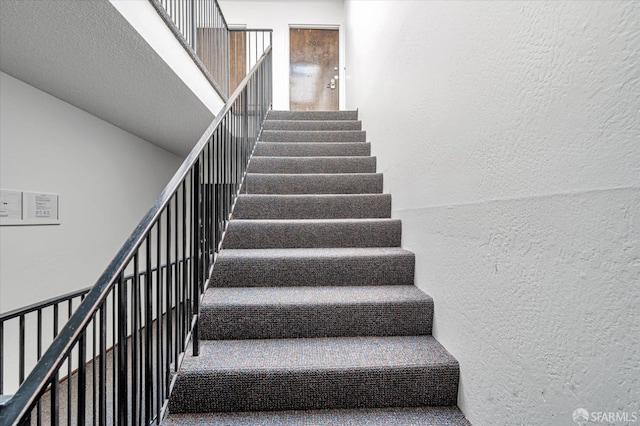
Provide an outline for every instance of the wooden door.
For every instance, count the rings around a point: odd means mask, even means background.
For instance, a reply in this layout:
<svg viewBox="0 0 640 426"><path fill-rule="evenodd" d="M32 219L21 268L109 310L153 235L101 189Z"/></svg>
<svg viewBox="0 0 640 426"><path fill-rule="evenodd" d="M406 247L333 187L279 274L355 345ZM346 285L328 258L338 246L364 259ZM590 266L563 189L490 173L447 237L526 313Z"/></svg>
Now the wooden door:
<svg viewBox="0 0 640 426"><path fill-rule="evenodd" d="M246 33L242 31L231 31L229 34L230 69L230 74L229 78L230 84L230 88L229 95L231 95L243 80L247 73Z"/></svg>
<svg viewBox="0 0 640 426"><path fill-rule="evenodd" d="M339 110L339 82L336 78L339 74L339 31L324 29L308 29L290 28L290 110Z"/></svg>

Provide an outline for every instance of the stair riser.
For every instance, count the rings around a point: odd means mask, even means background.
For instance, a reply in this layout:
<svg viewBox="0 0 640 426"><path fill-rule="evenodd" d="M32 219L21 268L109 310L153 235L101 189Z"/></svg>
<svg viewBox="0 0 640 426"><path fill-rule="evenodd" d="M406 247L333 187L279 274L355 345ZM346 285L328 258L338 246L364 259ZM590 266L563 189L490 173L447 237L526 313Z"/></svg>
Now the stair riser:
<svg viewBox="0 0 640 426"><path fill-rule="evenodd" d="M208 411L227 412L324 409L373 407L411 407L427 405L455 405L457 395L458 367L434 367L430 368L406 366L398 369L356 370L335 370L323 369L304 371L275 370L243 372L205 372L199 375L181 374L176 382L169 408L170 413Z"/></svg>
<svg viewBox="0 0 640 426"><path fill-rule="evenodd" d="M429 407L413 407L365 408L325 410L260 412L236 413L194 413L172 414L168 417L166 426L192 426L196 425L221 426L247 426L320 425L334 425L401 426L415 426L419 425L438 426L472 426L456 406L433 406Z"/></svg>
<svg viewBox="0 0 640 426"><path fill-rule="evenodd" d="M253 157L249 164L248 173L277 174L303 174L320 173L324 174L331 173L376 173L376 157L295 157L291 158L287 157Z"/></svg>
<svg viewBox="0 0 640 426"><path fill-rule="evenodd" d="M294 196L242 195L237 199L233 214L233 219L331 219L354 218L391 218L391 196L387 194L375 195L362 195L344 196L338 195L312 196L306 195Z"/></svg>
<svg viewBox="0 0 640 426"><path fill-rule="evenodd" d="M413 285L415 257L412 253L406 255L384 256L372 258L364 257L316 258L231 258L220 255L213 270L210 285L215 287L298 286L323 286L327 285L340 286L375 285Z"/></svg>
<svg viewBox="0 0 640 426"><path fill-rule="evenodd" d="M260 142L366 142L366 132L362 131L286 131L264 130L260 137Z"/></svg>
<svg viewBox="0 0 640 426"><path fill-rule="evenodd" d="M246 174L244 192L251 194L381 194L383 189L383 179L382 174L364 174L306 175L262 174Z"/></svg>
<svg viewBox="0 0 640 426"><path fill-rule="evenodd" d="M267 115L267 120L358 120L358 111L269 111Z"/></svg>
<svg viewBox="0 0 640 426"><path fill-rule="evenodd" d="M338 221L309 222L305 221L244 221L234 220L230 222L223 244L224 249L259 249L282 248L327 248L388 247L399 247L401 243L402 230L400 220L383 219L342 222Z"/></svg>
<svg viewBox="0 0 640 426"><path fill-rule="evenodd" d="M258 142L253 153L253 158L265 156L280 157L294 157L345 156L369 156L371 153L371 144L359 142L346 142L334 143L330 142L316 143L294 143L264 142Z"/></svg>
<svg viewBox="0 0 640 426"><path fill-rule="evenodd" d="M302 131L335 130L354 130L358 131L362 130L362 125L360 121L348 120L342 120L338 121L334 120L266 120L264 124L264 130L279 130Z"/></svg>
<svg viewBox="0 0 640 426"><path fill-rule="evenodd" d="M344 336L392 336L427 335L431 333L433 306L429 300L403 303L347 305L323 305L319 306L299 305L269 306L241 305L203 305L201 309L200 324L201 322L200 337L206 340L235 339L296 338L331 337Z"/></svg>

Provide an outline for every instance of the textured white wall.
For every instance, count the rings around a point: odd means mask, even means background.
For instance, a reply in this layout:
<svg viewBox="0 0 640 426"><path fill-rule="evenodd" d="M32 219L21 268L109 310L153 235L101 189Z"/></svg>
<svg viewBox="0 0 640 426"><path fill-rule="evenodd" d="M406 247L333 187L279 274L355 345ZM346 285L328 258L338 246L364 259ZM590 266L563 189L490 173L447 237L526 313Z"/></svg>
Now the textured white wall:
<svg viewBox="0 0 640 426"><path fill-rule="evenodd" d="M640 2L449 2L345 0L347 50L347 108L358 108L385 179L385 189L394 195L394 216L403 219L403 245L417 253L417 284L435 298L435 335L461 362L459 404L474 425L571 425L573 411L581 406L590 411L635 412L640 419L640 137Z"/></svg>
<svg viewBox="0 0 640 426"><path fill-rule="evenodd" d="M5 74L0 72L0 188L60 194L60 226L0 226L0 313L91 285L92 286L182 162L180 158L122 130Z"/></svg>
<svg viewBox="0 0 640 426"><path fill-rule="evenodd" d="M311 25L340 27L340 80L344 79L343 65L345 60L344 37L344 9L342 1L330 0L307 1L303 0L282 1L220 0L219 2L228 24L246 24L248 28L273 29L273 82L274 86L273 99L274 110L289 110L289 25L295 25L306 26ZM340 108L343 109L345 104L344 95L344 84L340 84Z"/></svg>

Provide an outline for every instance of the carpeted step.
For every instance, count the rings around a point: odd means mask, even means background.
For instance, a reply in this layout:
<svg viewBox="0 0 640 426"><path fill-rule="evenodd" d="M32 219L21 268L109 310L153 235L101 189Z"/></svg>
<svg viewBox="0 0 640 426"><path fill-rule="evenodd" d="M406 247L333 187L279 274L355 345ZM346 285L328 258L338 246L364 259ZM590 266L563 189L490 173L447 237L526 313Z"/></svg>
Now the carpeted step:
<svg viewBox="0 0 640 426"><path fill-rule="evenodd" d="M334 219L357 218L391 218L391 194L354 194L350 195L330 194L269 195L249 194L239 194L233 212L233 219Z"/></svg>
<svg viewBox="0 0 640 426"><path fill-rule="evenodd" d="M305 131L326 130L362 130L362 125L361 121L353 120L272 120L265 120L263 130L301 130Z"/></svg>
<svg viewBox="0 0 640 426"><path fill-rule="evenodd" d="M313 410L303 411L276 411L229 413L192 413L170 414L166 421L166 426L257 426L308 426L312 425L349 426L363 425L374 426L471 426L457 406L434 406L432 407L402 407L358 409Z"/></svg>
<svg viewBox="0 0 640 426"><path fill-rule="evenodd" d="M223 340L200 342L200 353L198 357L186 356L175 384L169 406L171 413L217 411L221 412L246 411L397 407L456 404L459 370L457 361L431 336L393 336L389 337L344 337L300 339Z"/></svg>
<svg viewBox="0 0 640 426"><path fill-rule="evenodd" d="M358 111L275 111L273 110L268 112L266 119L269 120L330 120L334 121L339 120L358 120Z"/></svg>
<svg viewBox="0 0 640 426"><path fill-rule="evenodd" d="M393 247L399 247L401 243L402 229L401 221L396 219L309 219L299 220L231 220L228 226L223 243L223 249L260 249L283 248L322 248Z"/></svg>
<svg viewBox="0 0 640 426"><path fill-rule="evenodd" d="M229 249L221 250L217 258L209 285L215 287L242 287L307 286L412 285L414 281L415 254L401 248L329 248L311 249L304 249L249 249L235 250Z"/></svg>
<svg viewBox="0 0 640 426"><path fill-rule="evenodd" d="M254 151L253 158L259 156L302 157L325 156L369 156L371 153L371 144L367 142L327 142L319 143L267 142L257 142Z"/></svg>
<svg viewBox="0 0 640 426"><path fill-rule="evenodd" d="M366 131L295 131L273 130L264 130L260 137L260 141L265 142L366 142Z"/></svg>
<svg viewBox="0 0 640 426"><path fill-rule="evenodd" d="M378 173L356 174L260 174L248 173L245 178L245 184L242 192L253 194L377 194L383 193L383 175Z"/></svg>
<svg viewBox="0 0 640 426"><path fill-rule="evenodd" d="M277 174L313 174L320 173L324 174L335 173L376 173L376 157L368 157L253 157L250 162L247 171L248 173Z"/></svg>
<svg viewBox="0 0 640 426"><path fill-rule="evenodd" d="M210 288L206 291L201 306L200 338L207 340L236 339L296 338L353 336L431 335L433 307L432 299L416 287L403 285L396 286L314 287L296 287Z"/></svg>

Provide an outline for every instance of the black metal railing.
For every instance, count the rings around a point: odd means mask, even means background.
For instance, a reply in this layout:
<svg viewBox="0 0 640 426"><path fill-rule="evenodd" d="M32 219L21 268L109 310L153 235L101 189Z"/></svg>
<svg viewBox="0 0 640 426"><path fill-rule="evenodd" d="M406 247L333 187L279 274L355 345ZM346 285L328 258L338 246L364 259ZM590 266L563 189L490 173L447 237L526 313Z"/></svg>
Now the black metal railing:
<svg viewBox="0 0 640 426"><path fill-rule="evenodd" d="M230 29L223 15L217 0L149 0L173 32L176 37L186 49L205 74L221 97L226 100L229 94L233 92L269 46L272 44L272 30L258 29Z"/></svg>
<svg viewBox="0 0 640 426"><path fill-rule="evenodd" d="M13 393L25 379L25 373L30 371L42 354L56 336L61 328L71 316L90 289L86 288L1 314L0 315L0 395L7 393ZM10 341L12 345L5 345Z"/></svg>
<svg viewBox="0 0 640 426"><path fill-rule="evenodd" d="M229 29L229 56L230 60L229 69L229 84L232 91L239 85L247 74L255 65L267 48L272 45L272 30L266 29Z"/></svg>
<svg viewBox="0 0 640 426"><path fill-rule="evenodd" d="M91 288L89 287L16 309L0 314L0 395L14 393L25 378L25 373L29 373L42 355L43 351L47 349L62 327L73 314ZM161 273L166 274L167 265L161 265ZM128 283L133 281L133 276L127 276L124 281ZM145 279L146 271L141 271L139 279ZM174 262L170 267L182 267ZM153 268L151 272L156 273L158 268Z"/></svg>
<svg viewBox="0 0 640 426"><path fill-rule="evenodd" d="M203 71L222 98L226 100L230 94L229 79L229 36L227 23L221 11L217 0L149 0L177 37Z"/></svg>
<svg viewBox="0 0 640 426"><path fill-rule="evenodd" d="M0 425L33 424L114 424L118 425L161 424L177 372L191 342L191 352L197 356L199 347L198 324L199 303L221 242L251 154L272 99L272 67L271 50L269 46L198 142L183 164L91 290L82 294L83 300L73 311L68 320L12 397L5 397L0 406Z"/></svg>

